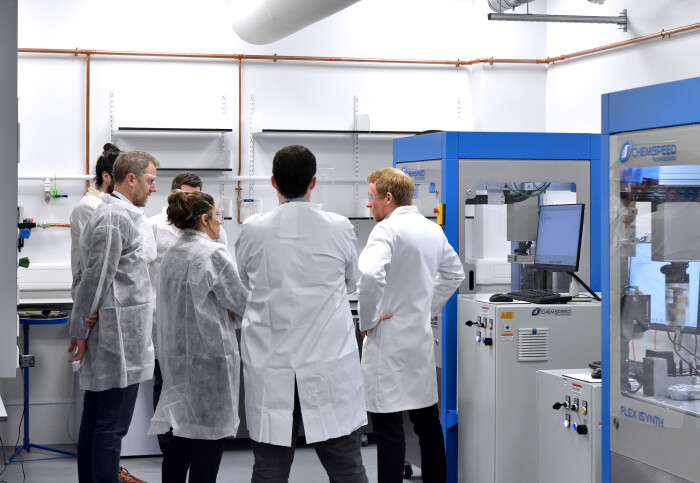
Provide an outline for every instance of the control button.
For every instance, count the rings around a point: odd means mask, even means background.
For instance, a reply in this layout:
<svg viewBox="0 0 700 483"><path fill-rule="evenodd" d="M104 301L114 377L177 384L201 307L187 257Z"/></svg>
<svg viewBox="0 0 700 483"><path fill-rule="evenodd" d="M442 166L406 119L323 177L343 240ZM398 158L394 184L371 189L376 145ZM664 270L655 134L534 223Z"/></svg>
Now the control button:
<svg viewBox="0 0 700 483"><path fill-rule="evenodd" d="M479 330L476 335L476 341L477 343L481 342L481 333Z"/></svg>
<svg viewBox="0 0 700 483"><path fill-rule="evenodd" d="M568 415L565 416L564 424L564 428L569 428L570 426L570 416Z"/></svg>
<svg viewBox="0 0 700 483"><path fill-rule="evenodd" d="M489 346L493 345L493 339L489 337L485 337L482 341L485 345Z"/></svg>
<svg viewBox="0 0 700 483"><path fill-rule="evenodd" d="M587 401L582 401L582 405L580 409L581 414L585 415L586 413L587 415Z"/></svg>
<svg viewBox="0 0 700 483"><path fill-rule="evenodd" d="M587 428L587 426L583 424L579 424L581 425L578 425L574 428L579 435L586 435L588 431Z"/></svg>

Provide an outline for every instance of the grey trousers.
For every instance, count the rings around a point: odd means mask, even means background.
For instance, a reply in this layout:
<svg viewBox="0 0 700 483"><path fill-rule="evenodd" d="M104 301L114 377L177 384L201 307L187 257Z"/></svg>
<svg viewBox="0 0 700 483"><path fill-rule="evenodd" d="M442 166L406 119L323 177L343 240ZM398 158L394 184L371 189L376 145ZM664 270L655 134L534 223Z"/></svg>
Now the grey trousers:
<svg viewBox="0 0 700 483"><path fill-rule="evenodd" d="M348 435L312 444L328 475L330 483L369 483L362 461L361 450L361 435L358 430ZM293 415L293 420L291 446L281 446L251 441L254 458L254 463L251 483L279 483L288 482L289 475L294 456L301 415L298 393L295 386L295 403Z"/></svg>

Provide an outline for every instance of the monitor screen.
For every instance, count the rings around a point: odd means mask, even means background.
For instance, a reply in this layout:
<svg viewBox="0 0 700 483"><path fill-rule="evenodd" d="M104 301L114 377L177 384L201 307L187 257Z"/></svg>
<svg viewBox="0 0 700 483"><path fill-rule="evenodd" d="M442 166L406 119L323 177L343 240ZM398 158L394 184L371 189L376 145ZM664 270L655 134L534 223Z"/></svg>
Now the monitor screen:
<svg viewBox="0 0 700 483"><path fill-rule="evenodd" d="M534 263L535 268L559 271L569 271L574 272L578 270L584 213L584 204L570 204L568 205L543 205L539 207L538 227Z"/></svg>
<svg viewBox="0 0 700 483"><path fill-rule="evenodd" d="M666 290L665 277L660 270L662 266L668 265L668 262L651 261L651 243L636 244L636 256L630 258L629 273L629 285L636 288L643 294L650 296L650 321L652 329L666 329ZM690 262L686 271L689 277L688 298L688 322L686 328L695 329L697 325L700 284L700 262Z"/></svg>

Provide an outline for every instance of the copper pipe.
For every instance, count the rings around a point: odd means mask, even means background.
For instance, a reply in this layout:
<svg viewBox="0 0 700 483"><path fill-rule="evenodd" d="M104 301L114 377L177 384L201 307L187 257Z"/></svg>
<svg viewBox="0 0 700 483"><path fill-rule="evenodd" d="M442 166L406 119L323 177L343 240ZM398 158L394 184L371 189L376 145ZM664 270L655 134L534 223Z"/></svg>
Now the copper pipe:
<svg viewBox="0 0 700 483"><path fill-rule="evenodd" d="M581 51L543 59L508 59L478 58L466 61L460 60L423 60L335 57L291 56L265 55L223 54L181 53L120 51L73 49L56 49L18 48L18 53L36 53L86 55L87 72L86 101L86 174L89 174L89 161L90 57L94 55L148 57L191 58L232 60L238 60L239 66L239 160L238 175L241 171L241 102L242 60L302 61L315 62L377 63L425 65L449 65L457 67L468 65L483 64L546 64L563 61L586 55L605 51L657 38L694 30L700 28L700 23L693 24L623 41ZM240 200L241 187L239 180L236 189ZM238 220L240 224L240 203L237 203ZM89 190L89 180L85 185Z"/></svg>
<svg viewBox="0 0 700 483"><path fill-rule="evenodd" d="M335 57L293 56L233 54L183 53L120 51L73 49L56 49L18 48L19 53L52 53L57 54L123 56L148 57L191 58L214 59L236 59L240 62L244 60L300 61L319 62L376 63L427 65L442 65L461 66L487 63L492 64L547 64L558 61L562 61L588 54L600 52L657 38L694 30L700 28L700 23L693 24L619 42L560 56L541 59L510 59L478 58L470 60L421 60L399 59Z"/></svg>
<svg viewBox="0 0 700 483"><path fill-rule="evenodd" d="M90 54L86 54L86 128L85 151L85 174L90 175L89 143L90 137L90 58ZM90 187L90 181L86 179L86 191L88 191Z"/></svg>
<svg viewBox="0 0 700 483"><path fill-rule="evenodd" d="M239 177L241 175L242 165L242 145L241 147L242 139L242 132L241 134L242 126L242 59L238 58L238 72L239 76L238 83L238 170L237 172ZM237 194L237 198L236 202L237 208L237 222L241 224L240 214L241 192L241 182L238 181L236 190Z"/></svg>
<svg viewBox="0 0 700 483"><path fill-rule="evenodd" d="M663 30L660 32L619 42L568 54L552 58L547 58L537 62L539 63L552 63L556 61L562 61L590 54L625 46L661 37L662 38L675 34L693 30L700 28L700 23L696 23L690 25L676 28L667 31Z"/></svg>
<svg viewBox="0 0 700 483"><path fill-rule="evenodd" d="M71 224L69 223L49 223L48 226L51 227L66 227L70 228Z"/></svg>

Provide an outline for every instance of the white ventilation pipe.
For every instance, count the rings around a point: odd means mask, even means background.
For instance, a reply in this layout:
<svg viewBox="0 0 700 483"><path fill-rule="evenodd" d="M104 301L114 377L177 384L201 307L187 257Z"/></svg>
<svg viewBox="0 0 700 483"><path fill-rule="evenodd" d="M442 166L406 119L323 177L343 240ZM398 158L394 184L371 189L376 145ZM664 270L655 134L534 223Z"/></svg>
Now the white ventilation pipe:
<svg viewBox="0 0 700 483"><path fill-rule="evenodd" d="M329 16L359 1L360 0L233 0L231 6L231 23L234 30L239 37L248 43L260 45L268 44L281 39L298 31L311 24Z"/></svg>
<svg viewBox="0 0 700 483"><path fill-rule="evenodd" d="M496 12L502 12L507 9L514 8L534 0L488 0L489 7Z"/></svg>

